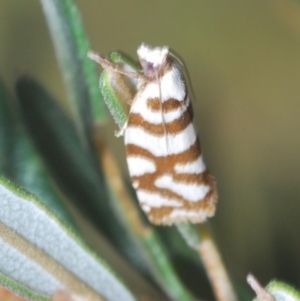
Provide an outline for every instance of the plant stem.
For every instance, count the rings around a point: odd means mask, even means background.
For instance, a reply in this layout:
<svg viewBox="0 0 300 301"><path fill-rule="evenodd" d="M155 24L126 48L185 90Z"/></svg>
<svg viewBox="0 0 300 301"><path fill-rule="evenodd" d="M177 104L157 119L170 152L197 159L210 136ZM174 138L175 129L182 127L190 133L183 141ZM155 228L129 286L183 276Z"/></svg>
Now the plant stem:
<svg viewBox="0 0 300 301"><path fill-rule="evenodd" d="M247 277L247 281L256 294L258 299L265 301L274 301L276 300L272 294L267 291L252 274L249 274Z"/></svg>
<svg viewBox="0 0 300 301"><path fill-rule="evenodd" d="M228 274L217 247L210 233L205 225L200 225L201 244L198 247L198 252L203 261L205 268L211 283L217 300L220 301L237 301L237 297L234 291Z"/></svg>
<svg viewBox="0 0 300 301"><path fill-rule="evenodd" d="M215 296L218 301L238 301L237 297L234 291L228 274L218 249L213 239L209 230L205 224L199 225L199 232L197 232L195 226L188 223L180 223L176 224L177 228L186 241L189 246L197 251L203 263L209 279L211 283Z"/></svg>

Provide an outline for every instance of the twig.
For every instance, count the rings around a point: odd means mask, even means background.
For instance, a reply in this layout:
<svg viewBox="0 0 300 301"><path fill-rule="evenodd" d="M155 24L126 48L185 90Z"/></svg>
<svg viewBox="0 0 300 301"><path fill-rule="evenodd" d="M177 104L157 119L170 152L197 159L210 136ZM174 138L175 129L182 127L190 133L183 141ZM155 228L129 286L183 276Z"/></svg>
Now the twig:
<svg viewBox="0 0 300 301"><path fill-rule="evenodd" d="M210 233L205 224L199 225L200 232L197 233L193 225L184 223L186 224L181 223L176 225L179 231L182 235L186 241L188 245L197 251L199 255L202 260L207 273L209 279L213 288L214 293L218 301L238 301L237 297L234 291L224 264L222 260L221 256L215 243Z"/></svg>
<svg viewBox="0 0 300 301"><path fill-rule="evenodd" d="M264 301L275 301L275 298L263 287L261 285L257 279L251 274L248 274L247 279L248 284L249 284L256 294L258 298Z"/></svg>
<svg viewBox="0 0 300 301"><path fill-rule="evenodd" d="M218 301L237 301L237 297L234 291L228 274L217 247L210 233L205 225L200 225L201 241L199 246L198 251L203 261L207 273L210 280L216 297Z"/></svg>

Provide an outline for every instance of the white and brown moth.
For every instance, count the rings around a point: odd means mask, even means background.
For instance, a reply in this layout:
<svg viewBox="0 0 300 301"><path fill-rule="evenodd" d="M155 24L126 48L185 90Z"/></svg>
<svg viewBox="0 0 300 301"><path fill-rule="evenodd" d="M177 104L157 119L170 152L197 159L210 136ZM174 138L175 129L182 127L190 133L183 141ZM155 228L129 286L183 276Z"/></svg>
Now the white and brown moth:
<svg viewBox="0 0 300 301"><path fill-rule="evenodd" d="M151 222L158 225L170 225L174 223L188 221L194 223L199 223L214 215L217 199L217 194L214 180L208 171L204 163L199 141L193 125L193 114L191 101L188 94L186 81L184 75L182 63L170 52L168 47L158 47L152 48L142 43L137 52L142 69L140 73L119 71L124 74L138 79L138 90L132 101L127 121L121 130L120 135L124 134L127 156L127 161L132 184L136 191L139 203ZM118 73L118 66L101 57L97 57L93 54L89 56L99 62L106 69Z"/></svg>

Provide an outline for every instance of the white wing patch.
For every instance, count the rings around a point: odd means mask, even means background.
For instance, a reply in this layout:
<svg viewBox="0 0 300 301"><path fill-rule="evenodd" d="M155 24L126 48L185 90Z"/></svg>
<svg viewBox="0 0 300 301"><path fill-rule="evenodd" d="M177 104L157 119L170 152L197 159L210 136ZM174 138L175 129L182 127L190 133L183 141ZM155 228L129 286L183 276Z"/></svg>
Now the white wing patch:
<svg viewBox="0 0 300 301"><path fill-rule="evenodd" d="M169 52L169 48L165 46L166 47L158 47L152 48L150 49L147 45L143 44L138 48L137 53L139 57L140 58L149 62L153 63L154 67L156 67L164 63Z"/></svg>
<svg viewBox="0 0 300 301"><path fill-rule="evenodd" d="M204 184L198 185L194 183L175 182L170 174L164 174L164 175L156 179L154 183L156 187L164 189L167 189L179 195L188 201L195 202L196 202L204 198L210 190L210 186Z"/></svg>
<svg viewBox="0 0 300 301"><path fill-rule="evenodd" d="M148 212L151 210L151 207L145 204L141 204L142 209L147 213Z"/></svg>
<svg viewBox="0 0 300 301"><path fill-rule="evenodd" d="M136 180L132 182L132 186L136 189L138 189L139 185L140 184L138 180Z"/></svg>
<svg viewBox="0 0 300 301"><path fill-rule="evenodd" d="M203 160L202 155L200 155L197 160L183 164L179 163L176 164L174 168L177 173L181 173L198 174L203 173L206 169L206 167Z"/></svg>
<svg viewBox="0 0 300 301"><path fill-rule="evenodd" d="M196 140L196 136L194 128L192 124L190 125L180 132L175 135L169 134L165 136L156 136L152 134L148 133L141 128L129 126L126 130L125 135L125 144L133 144L147 150L155 156L165 156L173 154L178 154L190 148L194 144ZM168 149L166 149L166 140L168 144Z"/></svg>
<svg viewBox="0 0 300 301"><path fill-rule="evenodd" d="M199 221L200 220L205 220L207 217L207 212L200 210L190 211L192 210L178 209L174 208L170 214L170 215L165 217L162 221L163 223L165 222L169 223L169 221L184 220L188 219L192 220L194 219Z"/></svg>
<svg viewBox="0 0 300 301"><path fill-rule="evenodd" d="M137 190L137 195L139 200L143 206L156 207L161 207L165 206L172 207L178 207L182 206L181 202L175 199L169 198L163 196L159 193L157 193L145 190L139 189L141 190Z"/></svg>
<svg viewBox="0 0 300 301"><path fill-rule="evenodd" d="M127 158L127 162L129 167L130 175L133 176L141 176L147 173L152 173L156 171L156 166L154 161L150 159L144 157L138 156L128 156Z"/></svg>
<svg viewBox="0 0 300 301"><path fill-rule="evenodd" d="M161 89L161 96L162 102L173 98L182 102L185 98L186 91L184 82L182 80L181 74L177 67L172 65L172 69L166 73L162 78L161 76L161 80L160 84L163 89Z"/></svg>

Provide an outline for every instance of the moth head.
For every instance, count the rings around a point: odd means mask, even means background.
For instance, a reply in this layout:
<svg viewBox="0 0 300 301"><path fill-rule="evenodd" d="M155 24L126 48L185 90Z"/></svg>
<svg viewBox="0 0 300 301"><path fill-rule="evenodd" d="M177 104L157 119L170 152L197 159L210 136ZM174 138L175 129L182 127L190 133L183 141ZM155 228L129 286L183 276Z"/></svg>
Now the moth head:
<svg viewBox="0 0 300 301"><path fill-rule="evenodd" d="M154 76L159 72L161 67L163 66L167 59L169 52L169 48L165 46L163 47L151 47L145 44L143 44L138 48L137 52L140 62L142 66L144 75L150 77Z"/></svg>

